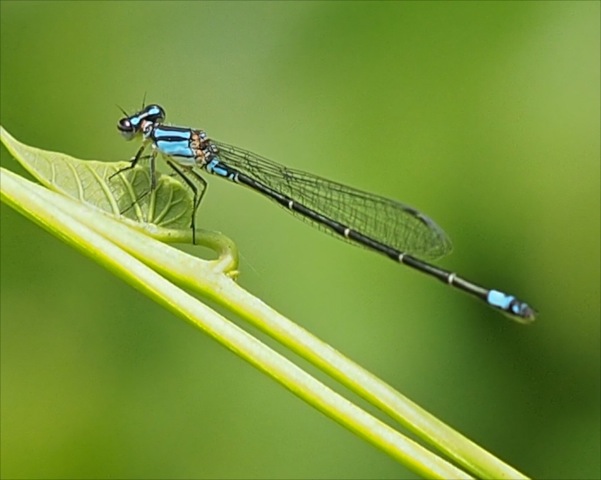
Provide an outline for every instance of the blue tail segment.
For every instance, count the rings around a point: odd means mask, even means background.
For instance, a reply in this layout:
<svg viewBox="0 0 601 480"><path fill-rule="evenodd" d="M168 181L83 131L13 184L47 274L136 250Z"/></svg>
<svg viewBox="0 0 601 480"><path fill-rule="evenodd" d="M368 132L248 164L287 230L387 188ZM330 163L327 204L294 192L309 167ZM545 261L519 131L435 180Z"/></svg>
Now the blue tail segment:
<svg viewBox="0 0 601 480"><path fill-rule="evenodd" d="M515 297L496 290L489 290L486 301L492 306L514 317L530 321L535 319L536 311L533 309L526 303L519 300Z"/></svg>

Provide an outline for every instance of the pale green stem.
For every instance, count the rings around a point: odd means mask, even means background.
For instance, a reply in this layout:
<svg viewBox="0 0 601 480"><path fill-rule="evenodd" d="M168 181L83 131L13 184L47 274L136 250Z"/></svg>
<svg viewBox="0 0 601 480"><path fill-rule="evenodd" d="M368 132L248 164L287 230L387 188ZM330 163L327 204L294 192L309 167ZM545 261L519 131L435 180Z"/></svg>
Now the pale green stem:
<svg viewBox="0 0 601 480"><path fill-rule="evenodd" d="M314 378L294 364L215 312L181 289L171 283L98 232L103 231L111 236L130 235L130 242L137 242L138 254L155 244L159 248L174 250L84 206L29 182L1 168L1 200L35 221L97 261L166 308L207 333L231 350L273 378L301 398L348 429L360 436L422 476L430 478L471 478L470 476L401 434L355 405ZM79 221L78 216L83 216L94 228ZM210 274L209 262L205 262L205 273ZM222 273L212 274L227 278Z"/></svg>
<svg viewBox="0 0 601 480"><path fill-rule="evenodd" d="M294 323L242 288L230 278L223 276L219 270L207 269L206 261L172 248L167 248L144 236L133 241L128 231L118 234L117 229L102 232L123 248L162 274L183 286L209 297L242 317L383 411L401 424L448 456L478 477L496 479L506 478L517 479L527 477L453 429L405 397L392 387L301 327ZM92 222L91 227L98 229L98 225ZM85 217L75 216L85 222Z"/></svg>

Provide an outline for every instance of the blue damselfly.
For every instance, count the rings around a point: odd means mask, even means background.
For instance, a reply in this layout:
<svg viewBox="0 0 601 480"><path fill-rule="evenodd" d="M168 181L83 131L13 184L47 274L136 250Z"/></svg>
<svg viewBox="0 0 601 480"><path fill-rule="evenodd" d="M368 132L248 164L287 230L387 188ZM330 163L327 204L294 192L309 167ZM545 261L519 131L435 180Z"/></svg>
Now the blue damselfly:
<svg viewBox="0 0 601 480"><path fill-rule="evenodd" d="M151 190L156 187L155 162L159 152L164 155L168 164L190 187L194 195L194 207L191 222L193 241L195 241L195 215L206 188L206 183L196 170L204 170L233 182L244 185L266 196L301 218L340 238L375 251L476 297L513 318L524 323L534 320L536 311L526 303L509 294L483 287L424 261L438 258L450 252L451 243L444 231L432 220L415 209L396 201L368 193L297 170L287 168L255 154L209 138L204 131L190 128L164 125L165 111L161 106L153 104L132 115L127 115L118 122L118 129L128 141L140 135L144 141L129 165L116 174L134 167L142 159L150 159ZM151 154L143 155L149 146ZM204 187L199 189L195 182L199 182Z"/></svg>

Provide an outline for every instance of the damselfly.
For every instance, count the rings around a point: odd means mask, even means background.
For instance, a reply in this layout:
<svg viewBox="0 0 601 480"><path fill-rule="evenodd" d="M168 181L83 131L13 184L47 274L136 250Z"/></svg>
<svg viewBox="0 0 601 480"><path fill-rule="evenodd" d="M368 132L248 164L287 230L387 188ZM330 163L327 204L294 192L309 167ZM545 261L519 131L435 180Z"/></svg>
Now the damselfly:
<svg viewBox="0 0 601 480"><path fill-rule="evenodd" d="M151 189L156 188L155 163L158 153L163 154L168 164L190 187L194 195L194 206L191 222L193 241L195 241L195 215L206 189L206 183L196 170L200 169L248 187L266 196L301 218L342 239L367 248L440 280L480 299L514 319L525 323L534 320L536 311L526 303L501 291L482 287L455 274L428 263L422 259L436 259L450 252L451 242L445 233L434 221L413 208L393 200L361 191L305 172L287 168L255 154L209 138L202 130L164 125L165 111L161 106L153 104L132 115L127 115L118 122L118 129L128 141L141 134L143 142L129 166L121 170L117 174L134 167L142 159L150 159ZM143 155L149 146L151 154ZM203 186L199 190L195 180Z"/></svg>

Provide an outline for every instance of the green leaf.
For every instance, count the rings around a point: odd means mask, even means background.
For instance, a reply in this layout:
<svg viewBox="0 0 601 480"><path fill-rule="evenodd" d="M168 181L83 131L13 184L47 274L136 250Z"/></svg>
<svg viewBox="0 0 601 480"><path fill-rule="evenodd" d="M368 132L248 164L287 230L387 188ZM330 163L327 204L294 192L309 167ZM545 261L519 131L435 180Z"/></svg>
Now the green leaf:
<svg viewBox="0 0 601 480"><path fill-rule="evenodd" d="M157 189L150 191L150 174L147 166L138 166L115 175L119 170L129 166L128 162L105 162L90 160L80 160L62 153L47 151L26 145L18 141L0 126L0 134L6 147L21 164L42 184L52 190L68 196L115 216L165 229L190 229L193 212L193 195L189 188L175 178L161 173L157 179Z"/></svg>

